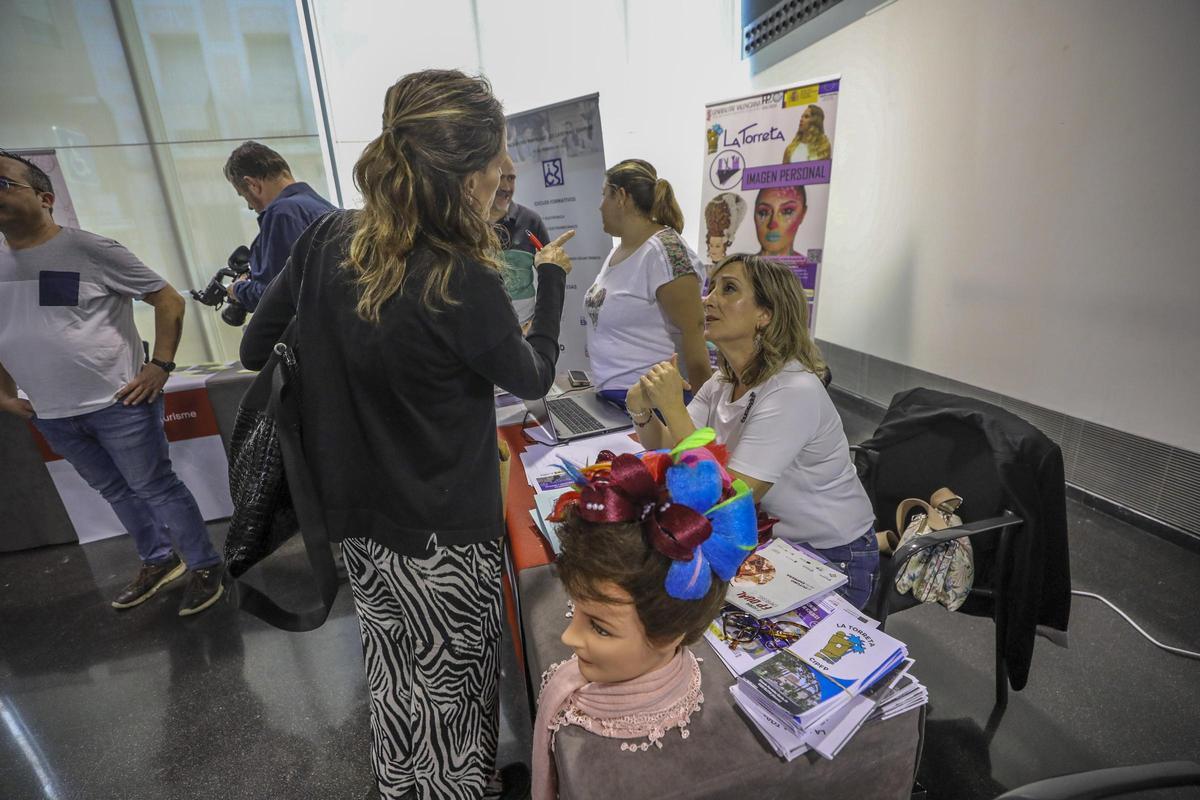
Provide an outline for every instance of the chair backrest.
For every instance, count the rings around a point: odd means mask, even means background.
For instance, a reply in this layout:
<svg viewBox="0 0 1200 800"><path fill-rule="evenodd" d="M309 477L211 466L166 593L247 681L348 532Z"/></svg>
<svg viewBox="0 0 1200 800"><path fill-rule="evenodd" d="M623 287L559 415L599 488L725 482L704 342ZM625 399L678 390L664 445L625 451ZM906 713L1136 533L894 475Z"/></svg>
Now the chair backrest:
<svg viewBox="0 0 1200 800"><path fill-rule="evenodd" d="M923 408L920 425L904 425L901 434L894 423L913 419L905 415L906 394L897 395L875 435L861 446L869 452L856 454L856 465L875 512L877 530L890 530L896 527L896 508L906 498L928 499L933 492L944 486L961 496L964 500L957 513L965 523L1000 516L1006 509L1006 498L993 448L984 432L955 414L952 408L958 397L927 391L927 395L947 400L946 414L930 414ZM986 534L972 538L975 555L976 585L989 586L998 542L996 534ZM975 401L967 401L987 411L993 407ZM994 411L1003 416L1009 413L996 407Z"/></svg>
<svg viewBox="0 0 1200 800"><path fill-rule="evenodd" d="M947 419L933 424L911 437L877 449L866 443L877 454L861 476L873 503L880 529L892 529L895 524L895 511L900 502L911 497L926 499L939 488L946 486L965 498L958 515L966 522L997 516L1004 511L1004 496L993 451L984 435L978 430L962 422Z"/></svg>

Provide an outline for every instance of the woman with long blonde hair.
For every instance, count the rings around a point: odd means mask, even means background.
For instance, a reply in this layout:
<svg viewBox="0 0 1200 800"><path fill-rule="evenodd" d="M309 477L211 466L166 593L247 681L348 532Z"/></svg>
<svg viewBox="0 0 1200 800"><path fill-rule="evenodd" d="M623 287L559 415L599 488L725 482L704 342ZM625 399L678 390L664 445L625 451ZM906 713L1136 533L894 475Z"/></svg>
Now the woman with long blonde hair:
<svg viewBox="0 0 1200 800"><path fill-rule="evenodd" d="M805 148L806 161L831 159L831 143L824 129L825 111L815 104L807 106L802 114L796 133L785 149L782 163L791 163L796 150L803 144Z"/></svg>
<svg viewBox="0 0 1200 800"><path fill-rule="evenodd" d="M293 316L299 329L302 437L331 540L341 541L359 621L370 694L373 766L382 798L480 798L495 782L501 591L502 520L495 428L494 385L528 399L543 397L554 379L565 278L572 265L562 248L572 231L551 242L535 258L539 280L533 321L524 337L503 286L496 236L488 220L505 152L505 117L487 82L455 71L428 70L403 77L386 92L381 134L366 146L353 171L363 209L332 213L315 222L297 241L288 264L265 294L242 342L242 363L260 369Z"/></svg>
<svg viewBox="0 0 1200 800"><path fill-rule="evenodd" d="M674 446L699 428L712 427L730 450L729 472L745 480L766 512L779 520L774 535L805 543L847 574L849 582L839 591L860 609L869 601L877 577L879 554L873 529L874 513L854 468L839 415L823 384L825 364L809 330L808 304L796 276L785 266L769 258L735 253L714 267L710 277L710 292L704 299L706 336L720 351L720 370L700 388L689 404L684 403L685 384L671 360L651 368L628 393L627 402L642 444L649 449Z"/></svg>

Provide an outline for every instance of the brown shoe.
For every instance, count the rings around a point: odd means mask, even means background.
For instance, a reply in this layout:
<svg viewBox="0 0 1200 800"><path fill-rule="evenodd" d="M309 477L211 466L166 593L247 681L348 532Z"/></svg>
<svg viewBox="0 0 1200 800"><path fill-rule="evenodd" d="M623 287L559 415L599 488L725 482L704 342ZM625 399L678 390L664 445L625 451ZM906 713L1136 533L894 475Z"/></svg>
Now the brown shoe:
<svg viewBox="0 0 1200 800"><path fill-rule="evenodd" d="M171 560L158 564L143 564L137 575L118 595L111 603L113 608L123 610L139 605L152 596L162 587L182 576L186 570L185 566L178 557L173 555Z"/></svg>
<svg viewBox="0 0 1200 800"><path fill-rule="evenodd" d="M210 567L192 570L189 582L185 589L178 614L184 616L196 614L208 608L216 602L223 594L224 564L217 564Z"/></svg>

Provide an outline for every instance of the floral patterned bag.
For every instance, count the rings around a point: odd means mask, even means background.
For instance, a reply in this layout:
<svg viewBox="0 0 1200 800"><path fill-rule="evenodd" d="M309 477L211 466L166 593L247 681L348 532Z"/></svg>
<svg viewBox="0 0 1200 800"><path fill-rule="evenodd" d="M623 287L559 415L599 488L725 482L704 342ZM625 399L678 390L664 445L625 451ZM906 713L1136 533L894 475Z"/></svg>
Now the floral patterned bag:
<svg viewBox="0 0 1200 800"><path fill-rule="evenodd" d="M898 593L910 592L915 599L926 603L938 602L951 611L957 610L965 601L972 587L974 575L972 547L967 536L942 543L914 555L904 566L895 581ZM955 513L964 500L946 487L933 492L929 502L914 498L905 499L897 509L897 530L903 530L897 547L912 539L930 532L960 526L963 520Z"/></svg>

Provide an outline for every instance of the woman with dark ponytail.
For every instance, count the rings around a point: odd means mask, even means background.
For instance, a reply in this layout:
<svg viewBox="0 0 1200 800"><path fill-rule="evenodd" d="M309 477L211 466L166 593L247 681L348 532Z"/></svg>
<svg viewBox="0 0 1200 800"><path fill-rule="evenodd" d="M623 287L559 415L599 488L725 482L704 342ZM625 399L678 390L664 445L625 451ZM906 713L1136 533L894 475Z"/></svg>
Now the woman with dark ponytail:
<svg viewBox="0 0 1200 800"><path fill-rule="evenodd" d="M498 651L501 627L501 541L504 534L495 430L494 385L527 399L543 397L554 380L565 278L572 265L562 247L573 231L548 244L535 258L539 279L533 321L524 337L504 289L496 237L488 217L500 177L505 141L505 114L486 81L454 71L430 70L407 75L386 92L382 133L365 147L353 173L363 199L362 210L330 213L313 224L296 242L287 265L266 292L242 340L242 362L260 369L293 316L299 329L302 438L331 539L341 542L359 621L370 697L373 764L380 796L465 800L500 794L494 761L498 735Z"/></svg>
<svg viewBox="0 0 1200 800"><path fill-rule="evenodd" d="M607 171L600 209L604 230L621 241L608 257L585 297L585 310L590 323L587 329L587 345L594 385L604 397L623 403L626 393L653 364L674 358L692 386L700 386L712 373L704 338L701 292L703 284L701 260L680 237L685 222L671 186L646 160L624 160Z"/></svg>

